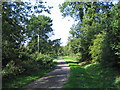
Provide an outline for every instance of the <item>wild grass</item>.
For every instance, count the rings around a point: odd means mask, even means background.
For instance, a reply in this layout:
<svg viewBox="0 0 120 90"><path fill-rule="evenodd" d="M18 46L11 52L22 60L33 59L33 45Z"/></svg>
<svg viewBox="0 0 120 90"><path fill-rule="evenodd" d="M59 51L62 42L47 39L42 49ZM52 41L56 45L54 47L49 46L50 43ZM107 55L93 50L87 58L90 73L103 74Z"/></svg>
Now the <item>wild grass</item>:
<svg viewBox="0 0 120 90"><path fill-rule="evenodd" d="M70 65L70 76L68 80L68 81L64 87L64 89L71 88L111 88L120 89L120 76L119 72L118 72L112 68L104 68L99 64L93 64L95 63L90 64L80 65L82 63L78 63L78 61L71 57L66 57L68 56L62 58Z"/></svg>
<svg viewBox="0 0 120 90"><path fill-rule="evenodd" d="M42 69L39 71L30 72L24 73L21 75L13 77L11 77L8 79L9 78L4 78L2 83L3 83L2 89L3 87L3 89L10 88L21 88L26 85L41 77L49 72L54 69L55 65L56 65L57 59L54 59L53 62L53 67L45 69Z"/></svg>

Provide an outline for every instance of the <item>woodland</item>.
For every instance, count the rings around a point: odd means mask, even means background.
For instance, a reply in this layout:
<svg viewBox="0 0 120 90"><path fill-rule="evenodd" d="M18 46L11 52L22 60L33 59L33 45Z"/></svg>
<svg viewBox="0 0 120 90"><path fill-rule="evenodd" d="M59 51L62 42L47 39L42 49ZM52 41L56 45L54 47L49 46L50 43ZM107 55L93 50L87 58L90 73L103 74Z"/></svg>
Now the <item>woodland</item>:
<svg viewBox="0 0 120 90"><path fill-rule="evenodd" d="M90 65L95 64L99 65L100 69L104 69L109 68L106 72L108 71L107 76L110 77L109 75L115 74L117 78L115 83L107 87L120 87L120 49L120 2L114 4L111 2L65 2L58 6L63 16L66 17L70 16L75 20L76 24L72 25L70 31L70 35L68 39L68 42L66 46L61 46L61 39L50 40L50 38L54 33L52 27L53 23L51 18L47 16L41 14L42 12L46 12L50 15L50 9L54 7L50 6L45 6L43 1L33 5L29 2L3 2L2 5L2 69L3 87L7 88L19 88L27 84L49 72L55 68L56 62L58 56L63 56L63 59L66 59L66 62L71 63L67 61L67 57L72 57L73 61L79 65L78 70L84 65ZM71 80L75 79L75 77L69 77L71 78L68 83L65 87L70 88L75 86ZM71 76L77 74L81 74L75 72L71 69ZM88 87L84 85L81 87L77 88L91 88L94 86ZM89 72L94 69L97 67L93 67ZM114 72L109 72L112 68ZM15 81L13 84L11 80ZM70 68L74 68L71 65ZM104 71L103 74L107 74ZM104 82L109 82L108 80ZM103 86L101 84L100 88ZM89 85L92 83L88 83ZM18 86L15 84L19 84ZM78 81L81 82L82 80Z"/></svg>

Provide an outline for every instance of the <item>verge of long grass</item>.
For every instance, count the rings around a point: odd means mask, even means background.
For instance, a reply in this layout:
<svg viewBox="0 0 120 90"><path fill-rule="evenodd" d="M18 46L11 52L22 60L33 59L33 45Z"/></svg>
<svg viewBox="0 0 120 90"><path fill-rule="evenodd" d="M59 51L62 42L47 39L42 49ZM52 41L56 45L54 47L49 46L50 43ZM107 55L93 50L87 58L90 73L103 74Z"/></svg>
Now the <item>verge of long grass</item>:
<svg viewBox="0 0 120 90"><path fill-rule="evenodd" d="M4 79L3 84L3 88L2 86L3 89L10 88L20 88L28 84L37 79L41 77L49 72L54 69L55 65L56 65L57 59L54 59L53 62L53 67L52 67L48 69L43 69L38 72L39 71L32 72L28 72L18 76L14 77L12 77L9 79L5 78L7 79Z"/></svg>
<svg viewBox="0 0 120 90"><path fill-rule="evenodd" d="M101 64L93 64L95 63L90 64L86 64L82 66L81 66L79 62L78 64L78 61L73 58L67 56L65 57L64 55L63 59L69 64L70 68L70 76L67 83L65 84L64 89L69 88L115 88L120 89L120 77L118 72L111 68L104 68L99 65Z"/></svg>

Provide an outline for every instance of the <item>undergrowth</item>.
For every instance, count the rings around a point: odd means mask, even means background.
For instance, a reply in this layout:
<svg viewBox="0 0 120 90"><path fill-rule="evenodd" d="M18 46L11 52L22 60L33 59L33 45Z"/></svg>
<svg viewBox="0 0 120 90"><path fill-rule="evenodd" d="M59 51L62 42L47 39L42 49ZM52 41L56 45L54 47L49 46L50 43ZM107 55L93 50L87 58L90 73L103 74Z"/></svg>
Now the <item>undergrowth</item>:
<svg viewBox="0 0 120 90"><path fill-rule="evenodd" d="M112 68L103 68L100 64L90 63L83 65L73 58L71 57L64 56L63 59L69 64L70 68L70 76L68 80L68 81L64 87L64 89L69 88L113 88L120 89L120 77L119 72L116 71Z"/></svg>

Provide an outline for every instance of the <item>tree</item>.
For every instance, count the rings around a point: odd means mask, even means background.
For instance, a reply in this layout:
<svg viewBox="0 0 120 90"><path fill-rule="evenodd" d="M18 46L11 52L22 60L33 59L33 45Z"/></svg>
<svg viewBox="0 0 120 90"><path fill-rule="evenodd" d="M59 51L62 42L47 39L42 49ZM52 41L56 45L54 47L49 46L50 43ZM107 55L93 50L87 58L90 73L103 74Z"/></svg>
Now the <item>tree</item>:
<svg viewBox="0 0 120 90"><path fill-rule="evenodd" d="M33 53L37 51L43 53L47 52L45 50L47 49L47 45L49 37L52 33L53 29L51 28L52 24L52 20L48 17L43 15L36 17L35 16L33 17L29 20L29 24L27 28L29 29L27 30L31 33L29 33L29 38L31 39L28 44L29 48L32 49L33 49L32 52Z"/></svg>
<svg viewBox="0 0 120 90"><path fill-rule="evenodd" d="M2 23L3 21L2 26L3 29L2 34L2 45L3 53L2 51L3 66L5 66L8 62L12 60L16 61L16 59L18 59L20 55L19 51L20 52L22 52L24 43L28 38L29 34L29 32L26 27L27 27L29 18L32 16L34 16L37 12L39 15L42 11L46 11L49 12L48 8L46 8L43 4L42 6L43 2L39 2L38 4L34 5L33 5L29 2L3 2L2 5Z"/></svg>
<svg viewBox="0 0 120 90"><path fill-rule="evenodd" d="M119 63L119 45L120 35L118 34L119 28L118 21L119 23L118 15L119 17L119 3L115 5L110 2L102 3L104 2L89 2L85 3L69 2L65 2L60 6L61 12L62 12L64 17L69 16L73 17L74 19L78 21L78 23L72 27L70 32L71 34L71 36L69 42L69 46L72 48L70 48L73 53L79 56L82 61L91 60L94 62L99 62L102 64L110 66L114 66Z"/></svg>

